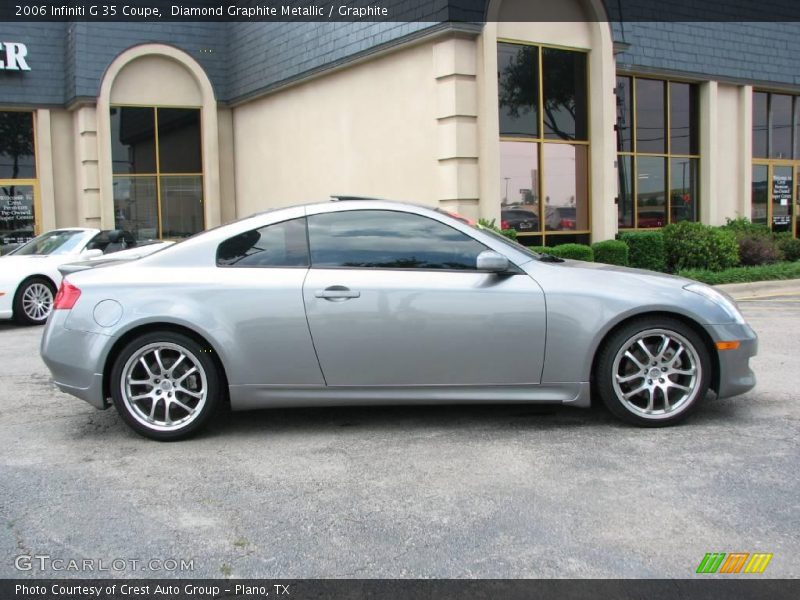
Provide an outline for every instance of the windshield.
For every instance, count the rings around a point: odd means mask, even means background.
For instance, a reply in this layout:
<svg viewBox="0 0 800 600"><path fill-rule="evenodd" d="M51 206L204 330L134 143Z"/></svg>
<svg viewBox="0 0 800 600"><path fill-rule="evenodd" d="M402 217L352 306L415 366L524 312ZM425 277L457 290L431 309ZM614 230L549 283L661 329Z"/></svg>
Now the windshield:
<svg viewBox="0 0 800 600"><path fill-rule="evenodd" d="M9 254L18 255L58 255L69 254L79 247L87 235L87 231L75 230L56 230L40 235L11 253Z"/></svg>

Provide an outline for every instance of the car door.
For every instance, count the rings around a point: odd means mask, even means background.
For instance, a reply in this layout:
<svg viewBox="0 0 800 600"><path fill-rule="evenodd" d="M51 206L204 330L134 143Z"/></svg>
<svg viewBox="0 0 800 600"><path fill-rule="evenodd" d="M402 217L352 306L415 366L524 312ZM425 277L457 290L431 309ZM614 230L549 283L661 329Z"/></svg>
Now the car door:
<svg viewBox="0 0 800 600"><path fill-rule="evenodd" d="M424 215L392 210L350 210L309 215L307 219L312 263L304 284L303 293L309 326L326 383L330 386L480 385L499 384L535 384L540 382L545 340L545 307L542 289L526 274L499 274L476 271L476 256L487 248L483 244L448 224Z"/></svg>

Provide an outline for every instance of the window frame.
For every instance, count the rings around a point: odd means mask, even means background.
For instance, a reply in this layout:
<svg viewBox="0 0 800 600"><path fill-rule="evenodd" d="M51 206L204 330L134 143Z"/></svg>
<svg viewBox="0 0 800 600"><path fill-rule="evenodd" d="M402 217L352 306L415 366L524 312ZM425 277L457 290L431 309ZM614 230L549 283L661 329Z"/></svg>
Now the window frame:
<svg viewBox="0 0 800 600"><path fill-rule="evenodd" d="M112 103L109 108L109 121L111 117L110 111L114 109L135 108L148 108L153 110L153 129L155 158L155 173L114 173L113 160L113 145L109 150L111 161L112 181L118 178L155 178L155 185L158 231L157 240L178 240L187 238L164 238L163 233L163 218L162 211L163 207L161 185L162 176L168 178L172 176L200 177L201 199L203 208L201 212L202 218L202 225L200 231L206 230L205 202L205 165L203 153L203 131L202 106L136 104L126 103ZM161 172L160 157L158 112L159 108L168 109L182 109L198 111L198 117L201 171L181 173L175 172Z"/></svg>
<svg viewBox="0 0 800 600"><path fill-rule="evenodd" d="M23 186L31 186L33 195L33 235L32 239L44 233L41 229L42 208L41 201L39 179L41 171L40 156L38 145L38 115L37 110L33 109L13 108L0 107L0 112L5 112L26 113L31 115L32 123L33 149L35 178L0 178L0 188Z"/></svg>
<svg viewBox="0 0 800 600"><path fill-rule="evenodd" d="M322 270L357 270L380 271L415 272L483 274L492 272L475 268L469 269L447 269L416 267L382 267L360 266L321 266L314 263L312 243L310 236L309 220L314 217L332 215L342 215L355 212L367 212L397 213L429 220L451 229L459 234L464 236L483 247L482 252L487 250L494 251L493 249L474 237L449 224L429 216L402 210L382 208L354 208L345 210L319 212L306 215L306 231L309 254L310 268ZM509 270L516 268L509 259Z"/></svg>
<svg viewBox="0 0 800 600"><path fill-rule="evenodd" d="M536 167L538 171L537 190L539 201L538 211L539 229L517 233L518 238L522 238L520 243L527 238L540 238L542 247L547 245L547 238L551 236L591 236L592 228L592 202L591 139L592 123L590 106L591 86L591 70L589 66L589 49L578 48L561 45L542 43L499 37L496 41L496 47L500 44L510 44L537 48L537 90L538 94L537 103L538 132L536 136L527 136L499 135L499 142L523 142L537 145ZM544 118L544 88L543 49L560 50L585 54L586 123L586 140L563 140L545 137ZM545 188L544 153L544 144L562 144L586 146L586 176L587 228L571 230L546 230L546 210L544 192ZM499 89L497 96L498 107L496 114L499 122Z"/></svg>
<svg viewBox="0 0 800 600"><path fill-rule="evenodd" d="M751 152L751 175L753 167L762 166L766 168L768 181L766 202L766 226L772 231L774 226L773 185L775 167L791 167L793 178L792 187L791 216L789 225L792 236L796 238L800 237L800 233L798 213L800 209L800 152L800 108L800 94L784 90L761 88L754 88L751 94L766 94L767 116L766 147L766 157L755 157L754 148ZM792 158L771 158L773 135L773 122L772 99L774 95L787 96L792 97L791 112L792 119L790 141L792 152ZM752 181L750 193L751 205L749 217L752 221L753 214L752 209ZM750 137L754 138L754 125L751 124Z"/></svg>
<svg viewBox="0 0 800 600"><path fill-rule="evenodd" d="M697 160L697 172L695 208L697 218L695 222L701 222L701 202L702 154L700 144L701 116L700 112L699 81L675 77L663 77L653 74L640 74L636 72L617 71L615 79L622 77L628 78L631 84L630 111L631 118L630 135L630 151L616 150L617 162L617 169L619 169L619 158L623 156L631 158L631 193L633 204L633 227L618 226L618 231L658 231L663 227L639 227L638 182L639 157L663 158L665 162L665 211L664 226L672 223L672 159ZM643 79L664 82L664 111L665 153L638 152L637 141L638 128L636 79ZM697 96L695 110L698 141L697 154L672 153L672 100L671 87L673 83L695 86ZM616 205L617 211L617 223L619 223L619 193ZM615 97L618 103L617 86L615 82ZM615 133L619 134L615 124Z"/></svg>

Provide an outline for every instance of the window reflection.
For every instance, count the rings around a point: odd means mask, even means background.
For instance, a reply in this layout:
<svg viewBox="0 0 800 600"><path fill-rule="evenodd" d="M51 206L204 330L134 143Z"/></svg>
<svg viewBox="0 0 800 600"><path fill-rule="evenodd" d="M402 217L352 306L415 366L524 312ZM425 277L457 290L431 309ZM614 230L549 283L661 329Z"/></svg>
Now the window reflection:
<svg viewBox="0 0 800 600"><path fill-rule="evenodd" d="M156 173L155 113L154 108L128 107L113 107L110 113L111 125L112 155L113 173L118 174Z"/></svg>
<svg viewBox="0 0 800 600"><path fill-rule="evenodd" d="M771 145L770 158L789 159L792 155L792 97L787 95L771 94L770 104L772 116L771 137Z"/></svg>
<svg viewBox="0 0 800 600"><path fill-rule="evenodd" d="M171 238L187 238L203 228L203 199L202 176L161 176L160 181L160 189L162 224L162 237Z"/></svg>
<svg viewBox="0 0 800 600"><path fill-rule="evenodd" d="M544 182L545 218L545 230L556 231L588 230L588 152L585 146L565 144L543 144L543 168L546 174Z"/></svg>
<svg viewBox="0 0 800 600"><path fill-rule="evenodd" d="M648 157L638 156L637 161L637 182L638 186L637 199L637 224L639 228L648 228L663 227L666 223L666 198L665 171L666 159L661 157Z"/></svg>
<svg viewBox="0 0 800 600"><path fill-rule="evenodd" d="M158 202L156 188L156 176L144 177L116 176L113 183L114 194L115 228L130 231L139 240L156 239L160 237L158 226Z"/></svg>
<svg viewBox="0 0 800 600"><path fill-rule="evenodd" d="M633 164L633 156L618 156L618 226L621 228L629 228L634 227Z"/></svg>
<svg viewBox="0 0 800 600"><path fill-rule="evenodd" d="M455 229L427 217L392 211L364 210L312 215L308 219L308 225L312 267L414 269L475 270L477 257L486 247Z"/></svg>
<svg viewBox="0 0 800 600"><path fill-rule="evenodd" d="M768 149L768 93L757 92L753 94L752 103L752 148L753 156L759 158L766 158Z"/></svg>
<svg viewBox="0 0 800 600"><path fill-rule="evenodd" d="M751 213L751 222L756 223L767 224L768 196L768 190L767 186L768 180L768 169L767 165L754 165L752 170Z"/></svg>
<svg viewBox="0 0 800 600"><path fill-rule="evenodd" d="M538 144L519 142L500 142L501 196L501 219L503 228L516 230L522 232L540 231L540 210L538 166Z"/></svg>
<svg viewBox="0 0 800 600"><path fill-rule="evenodd" d="M543 89L543 117L545 138L568 140L588 140L587 119L586 53L544 47L542 51Z"/></svg>
<svg viewBox="0 0 800 600"><path fill-rule="evenodd" d="M33 113L21 111L0 111L0 179L32 179L36 177L35 162L35 151L33 121Z"/></svg>
<svg viewBox="0 0 800 600"><path fill-rule="evenodd" d="M633 123L631 106L632 102L631 89L631 77L617 77L616 97L617 113L617 150L623 152L629 152L633 151L632 142Z"/></svg>
<svg viewBox="0 0 800 600"><path fill-rule="evenodd" d="M664 90L665 81L636 78L636 152L641 153L666 153Z"/></svg>
<svg viewBox="0 0 800 600"><path fill-rule="evenodd" d="M670 166L671 179L670 192L671 222L686 221L695 221L699 219L697 202L698 176L698 159L690 158L672 158Z"/></svg>
<svg viewBox="0 0 800 600"><path fill-rule="evenodd" d="M538 54L538 47L501 43L498 47L498 78L500 135L537 137L538 131Z"/></svg>

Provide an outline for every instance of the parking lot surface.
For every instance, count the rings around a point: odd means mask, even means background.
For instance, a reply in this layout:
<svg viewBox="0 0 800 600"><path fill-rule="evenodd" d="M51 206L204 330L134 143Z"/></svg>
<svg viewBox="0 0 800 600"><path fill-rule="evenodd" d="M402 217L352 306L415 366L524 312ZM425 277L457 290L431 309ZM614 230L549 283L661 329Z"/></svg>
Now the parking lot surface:
<svg viewBox="0 0 800 600"><path fill-rule="evenodd" d="M706 552L768 552L774 555L762 577L800 577L800 439L800 295L784 294L739 303L760 338L760 355L752 362L760 382L753 392L729 400L709 399L685 425L652 431L620 424L600 408L589 410L528 406L324 408L225 414L207 433L187 442L159 443L140 438L125 427L113 409L102 412L55 389L37 351L42 329L0 325L0 577L79 577L133 575L143 577L500 577L691 577ZM54 570L52 560L94 560L94 571ZM18 555L49 556L20 572Z"/></svg>

